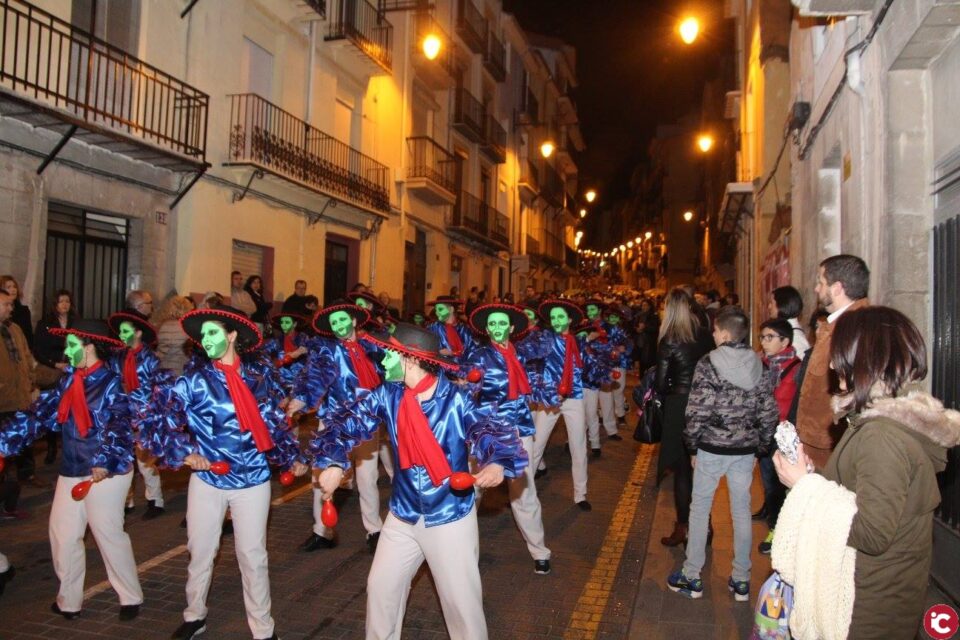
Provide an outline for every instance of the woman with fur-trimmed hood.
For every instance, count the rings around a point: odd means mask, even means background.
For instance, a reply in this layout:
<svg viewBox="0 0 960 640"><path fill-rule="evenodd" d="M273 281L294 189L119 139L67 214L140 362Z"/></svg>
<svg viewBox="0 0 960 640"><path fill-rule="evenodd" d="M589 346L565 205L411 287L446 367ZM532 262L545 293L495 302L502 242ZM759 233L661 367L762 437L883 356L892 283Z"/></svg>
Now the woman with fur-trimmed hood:
<svg viewBox="0 0 960 640"><path fill-rule="evenodd" d="M868 307L847 312L836 322L831 345L831 367L837 372L841 393L833 402L838 416L846 415L849 425L823 470L824 476L855 495L856 511L850 523L846 545L855 551L852 610L848 609L849 621L848 638L906 639L915 637L923 614L932 550L933 512L941 500L935 475L946 467L947 449L960 444L960 412L945 409L939 401L923 391L905 392L904 387L925 377L927 371L925 342L914 324L900 312L886 307ZM807 480L803 453L795 466L778 453L775 458L778 473L785 486L801 488ZM842 620L819 620L818 637L844 637L839 634L826 633L822 626L846 622ZM773 552L775 568L777 564L781 529L779 524ZM791 507L791 499L805 492L792 491L783 511ZM837 581L851 580L837 568ZM804 621L791 619L791 629ZM803 558L789 558L790 563L807 561ZM796 637L811 636L794 632Z"/></svg>

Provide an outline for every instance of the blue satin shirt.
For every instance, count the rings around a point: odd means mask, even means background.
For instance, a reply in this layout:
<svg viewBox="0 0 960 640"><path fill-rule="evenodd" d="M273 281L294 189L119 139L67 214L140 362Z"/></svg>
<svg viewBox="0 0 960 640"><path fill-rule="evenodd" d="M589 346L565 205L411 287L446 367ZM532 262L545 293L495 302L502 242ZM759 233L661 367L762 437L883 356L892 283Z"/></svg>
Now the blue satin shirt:
<svg viewBox="0 0 960 640"><path fill-rule="evenodd" d="M0 455L12 457L47 431L62 432L62 456L59 472L61 476L74 478L90 476L93 467L105 468L112 474L125 474L132 469L134 441L132 431L130 406L119 376L103 364L84 379L84 388L92 423L85 438L80 435L71 413L64 424L57 423L57 413L61 397L73 380L74 367L67 367L57 386L45 392L25 411L18 412L9 420L0 425Z"/></svg>
<svg viewBox="0 0 960 640"><path fill-rule="evenodd" d="M296 440L287 427L285 414L278 405L285 396L274 367L259 354L251 354L241 365L239 373L253 393L275 446L267 452L258 452L251 432L241 432L234 405L230 397L224 373L208 362L177 378L173 384L157 389L152 401L149 414L143 421L140 436L141 446L157 457L160 464L173 468L179 468L188 454L197 453L212 461L228 461L231 466L229 473L221 476L208 471L195 472L205 483L220 489L241 489L259 485L269 480L271 475L269 464L287 468L297 461L305 462Z"/></svg>
<svg viewBox="0 0 960 640"><path fill-rule="evenodd" d="M132 401L131 408L138 414L145 410L155 386L170 383L175 379L170 371L161 367L160 361L153 350L145 345L134 355L137 365L137 375L140 387L128 396ZM123 372L125 360L128 349L121 349L106 363L112 371L118 375L123 389Z"/></svg>
<svg viewBox="0 0 960 640"><path fill-rule="evenodd" d="M607 338L613 347L622 347L623 350L615 364L616 368L630 369L630 355L633 348L633 344L628 335L621 325L614 325L607 323L603 323L603 327L607 334Z"/></svg>
<svg viewBox="0 0 960 640"><path fill-rule="evenodd" d="M469 370L477 369L481 371L483 376L479 385L478 402L482 405L489 405L495 407L496 414L506 422L517 427L521 437L533 436L535 431L528 403L529 397L523 393L513 400L508 399L509 384L505 359L491 343L473 348L464 367ZM521 365L525 365L525 357L515 345L518 360Z"/></svg>
<svg viewBox="0 0 960 640"><path fill-rule="evenodd" d="M371 438L384 422L389 435L396 464L390 501L390 512L405 522L415 525L422 516L426 527L436 526L455 521L469 514L475 503L475 490L453 492L447 479L438 486L433 485L425 468L416 465L406 469L400 469L397 448L397 415L404 390L403 383L387 382L371 392L364 394L347 409L328 415L324 420L326 428L315 436L311 446L315 467L324 468L333 465L348 469L350 451L363 441ZM442 376L438 376L437 386L433 396L420 404L433 432L448 461L453 472L469 472L468 457L473 454L481 467L491 463L501 464L505 477L518 477L529 462L515 427L497 416L489 406L485 407L476 404L469 395Z"/></svg>
<svg viewBox="0 0 960 640"><path fill-rule="evenodd" d="M467 324L458 321L454 325L455 330L461 341L463 346L463 351L460 356L450 356L462 364L475 346L475 337ZM428 324L426 329L432 332L438 336L440 340L440 350L445 350L453 351L449 343L444 323L435 321Z"/></svg>
<svg viewBox="0 0 960 640"><path fill-rule="evenodd" d="M276 367L282 384L286 392L291 392L294 388L306 365L309 355L302 355L289 364ZM284 344L284 336L266 341L261 349L262 353L274 363L282 361L285 355ZM303 332L295 331L293 338L294 345L298 348L303 347L309 350L312 339Z"/></svg>
<svg viewBox="0 0 960 640"><path fill-rule="evenodd" d="M540 338L545 344L541 347L546 349L547 355L543 362L542 375L540 381L543 391L540 395L545 406L558 407L565 398L582 399L582 369L574 360L573 375L573 387L571 393L563 398L558 395L558 388L560 384L564 367L566 348L565 338L552 330L542 330Z"/></svg>
<svg viewBox="0 0 960 640"><path fill-rule="evenodd" d="M612 381L611 374L615 364L613 360L613 345L609 340L605 341L598 339L587 341L583 333L577 335L577 341L580 348L581 357L583 362L582 375L582 383L584 388L598 390L604 385L609 385Z"/></svg>
<svg viewBox="0 0 960 640"><path fill-rule="evenodd" d="M337 410L354 401L358 391L362 390L347 349L339 339L318 338L313 340L309 357L304 372L297 381L293 391L293 398L302 401L309 408L316 408L320 417ZM369 340L359 337L358 342L375 367L382 381L385 375L381 363L384 354L382 349Z"/></svg>

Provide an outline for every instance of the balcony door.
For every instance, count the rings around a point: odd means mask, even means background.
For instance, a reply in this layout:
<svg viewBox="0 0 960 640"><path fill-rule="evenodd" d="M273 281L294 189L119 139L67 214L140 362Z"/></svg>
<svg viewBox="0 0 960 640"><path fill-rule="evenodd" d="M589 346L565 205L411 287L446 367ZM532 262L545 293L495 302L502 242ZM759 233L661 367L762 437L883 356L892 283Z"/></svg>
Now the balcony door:
<svg viewBox="0 0 960 640"><path fill-rule="evenodd" d="M328 234L326 239L323 305L327 306L336 300L345 298L348 291L358 281L359 261L359 240Z"/></svg>
<svg viewBox="0 0 960 640"><path fill-rule="evenodd" d="M405 254L402 307L405 318L409 318L413 312L423 312L425 304L425 291L427 256L426 232L416 229L415 242L405 242Z"/></svg>

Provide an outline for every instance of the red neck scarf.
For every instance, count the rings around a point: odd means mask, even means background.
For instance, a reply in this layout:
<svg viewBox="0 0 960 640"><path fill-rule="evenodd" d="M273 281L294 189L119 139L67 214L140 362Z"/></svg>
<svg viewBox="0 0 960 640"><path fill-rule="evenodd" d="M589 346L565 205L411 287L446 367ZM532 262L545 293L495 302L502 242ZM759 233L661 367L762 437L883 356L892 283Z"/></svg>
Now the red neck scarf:
<svg viewBox="0 0 960 640"><path fill-rule="evenodd" d="M128 394L140 388L137 370L136 354L142 350L142 344L134 349L127 349L125 356L123 368L123 385Z"/></svg>
<svg viewBox="0 0 960 640"><path fill-rule="evenodd" d="M351 361L352 368L358 377L360 386L365 389L373 389L380 385L381 381L376 369L357 340L349 340L345 339L341 341L347 351Z"/></svg>
<svg viewBox="0 0 960 640"><path fill-rule="evenodd" d="M454 355L458 356L462 354L464 347L455 327L455 323L444 323L446 334L448 344Z"/></svg>
<svg viewBox="0 0 960 640"><path fill-rule="evenodd" d="M234 406L241 432L251 431L258 451L264 452L273 448L274 444L267 428L260 413L258 405L251 391L239 373L240 365L240 358L236 356L232 365L226 365L220 359L213 362L214 367L224 373L229 394Z"/></svg>
<svg viewBox="0 0 960 640"><path fill-rule="evenodd" d="M58 406L57 417L57 423L64 424L72 413L78 431L82 439L86 437L92 422L85 393L84 379L101 367L102 362L98 362L83 369L75 369L72 380L62 395Z"/></svg>
<svg viewBox="0 0 960 640"><path fill-rule="evenodd" d="M529 395L531 391L526 373L519 361L517 357L515 349L512 343L508 342L506 347L501 347L498 343L492 342L493 345L505 360L507 366L508 384L508 399L513 400L517 399L520 393Z"/></svg>
<svg viewBox="0 0 960 640"><path fill-rule="evenodd" d="M437 380L434 376L427 375L413 388L406 387L401 401L397 419L398 452L401 470L417 465L425 467L433 485L438 487L452 472L449 463L430 427L417 396L431 387Z"/></svg>
<svg viewBox="0 0 960 640"><path fill-rule="evenodd" d="M291 331L284 335L284 350L285 354L289 354L298 349L294 342L295 335L295 331Z"/></svg>
<svg viewBox="0 0 960 640"><path fill-rule="evenodd" d="M561 396L569 396L573 391L573 382L574 364L579 367L583 367L577 343L575 337L569 332L563 335L565 342L565 349L564 366L558 391Z"/></svg>

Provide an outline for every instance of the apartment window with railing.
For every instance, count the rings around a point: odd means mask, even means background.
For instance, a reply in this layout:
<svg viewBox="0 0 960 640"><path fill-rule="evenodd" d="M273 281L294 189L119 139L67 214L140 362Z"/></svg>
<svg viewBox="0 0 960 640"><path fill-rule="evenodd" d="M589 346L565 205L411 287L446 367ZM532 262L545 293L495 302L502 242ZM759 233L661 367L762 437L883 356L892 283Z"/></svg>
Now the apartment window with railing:
<svg viewBox="0 0 960 640"><path fill-rule="evenodd" d="M78 28L91 33L102 40L129 53L137 53L139 38L140 12L140 0L71 0L71 23ZM95 7L96 15L92 15Z"/></svg>

